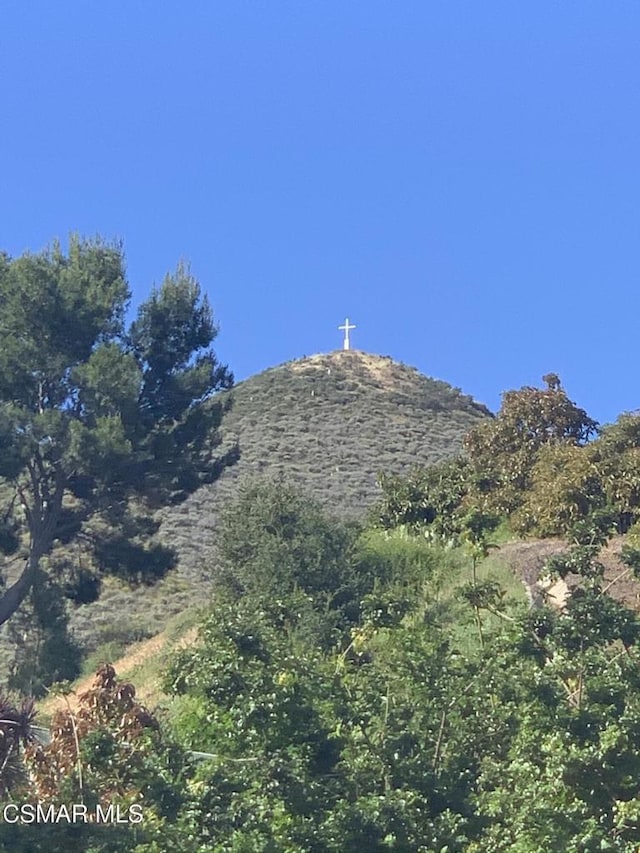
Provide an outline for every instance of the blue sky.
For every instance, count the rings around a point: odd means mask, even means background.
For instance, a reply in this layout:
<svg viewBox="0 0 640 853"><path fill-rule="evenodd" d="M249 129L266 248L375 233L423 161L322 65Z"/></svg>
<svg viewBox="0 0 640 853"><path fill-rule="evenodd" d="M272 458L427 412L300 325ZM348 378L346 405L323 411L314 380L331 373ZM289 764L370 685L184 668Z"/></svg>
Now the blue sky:
<svg viewBox="0 0 640 853"><path fill-rule="evenodd" d="M123 238L134 299L138 301L184 257L212 300L221 328L216 350L240 379L286 360L341 347L339 325L347 314L356 324L353 346L402 361L449 382L496 409L503 390L538 383L545 372L559 372L571 397L602 423L639 406L637 339L640 268L640 4L633 2L460 2L238 0L29 3L5 0L0 31L0 247L15 256L73 232Z"/></svg>

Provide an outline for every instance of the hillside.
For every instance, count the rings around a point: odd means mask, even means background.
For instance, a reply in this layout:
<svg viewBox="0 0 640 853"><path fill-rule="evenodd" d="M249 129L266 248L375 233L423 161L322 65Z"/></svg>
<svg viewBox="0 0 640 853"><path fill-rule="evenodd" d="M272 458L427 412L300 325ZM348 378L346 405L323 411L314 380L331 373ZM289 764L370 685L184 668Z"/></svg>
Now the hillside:
<svg viewBox="0 0 640 853"><path fill-rule="evenodd" d="M284 363L237 384L231 392L233 405L224 418L222 430L226 447L238 442L242 458L213 485L200 489L186 503L163 512L161 532L165 540L178 549L181 563L176 571L156 588L131 592L113 581L106 584L101 601L75 611L72 624L80 637L92 645L108 639L139 639L161 630L167 618L205 596L215 569L217 517L243 481L255 477L285 477L338 515L362 516L377 498L376 478L379 472L402 473L414 466L430 464L459 452L465 432L491 414L485 407L444 382L432 379L388 357L343 350Z"/></svg>
<svg viewBox="0 0 640 853"><path fill-rule="evenodd" d="M272 368L237 385L232 392L234 402L222 425L225 444L239 443L241 460L214 485L202 489L183 505L164 514L163 532L180 551L183 574L196 577L203 553L215 545L215 518L243 480L254 477L284 477L335 514L360 517L378 496L377 474L407 472L411 467L431 464L460 451L465 433L480 420L491 415L486 408L444 382L435 380L391 359L351 350L307 357Z"/></svg>

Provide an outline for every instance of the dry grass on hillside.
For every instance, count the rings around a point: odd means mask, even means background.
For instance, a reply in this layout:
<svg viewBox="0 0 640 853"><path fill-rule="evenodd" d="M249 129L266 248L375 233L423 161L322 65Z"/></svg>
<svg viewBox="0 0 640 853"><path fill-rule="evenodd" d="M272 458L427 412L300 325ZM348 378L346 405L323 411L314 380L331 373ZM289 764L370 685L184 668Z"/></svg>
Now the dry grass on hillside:
<svg viewBox="0 0 640 853"><path fill-rule="evenodd" d="M196 641L198 634L198 627L192 627L177 637L170 631L164 631L151 638L131 645L122 656L115 660L105 660L101 662L113 664L119 680L130 680L135 684L137 699L150 708L160 701L161 693L159 686L159 676L162 669L174 651L191 645ZM38 710L41 718L48 719L57 711L69 707L74 711L78 706L78 696L90 689L96 674L92 673L74 683L73 691L65 696L54 695L39 704Z"/></svg>

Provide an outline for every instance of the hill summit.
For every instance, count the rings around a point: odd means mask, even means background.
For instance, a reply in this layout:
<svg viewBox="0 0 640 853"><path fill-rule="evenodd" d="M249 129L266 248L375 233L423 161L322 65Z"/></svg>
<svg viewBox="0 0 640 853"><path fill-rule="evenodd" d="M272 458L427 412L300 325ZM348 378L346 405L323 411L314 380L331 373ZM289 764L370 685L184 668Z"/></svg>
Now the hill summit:
<svg viewBox="0 0 640 853"><path fill-rule="evenodd" d="M241 481L256 476L283 477L335 513L359 517L378 497L377 475L381 472L396 474L407 473L413 466L425 466L460 452L464 435L478 422L492 415L487 408L445 382L433 379L389 358L354 350L340 350L287 362L240 382L229 393L234 401L221 424L226 445L238 442L241 460L212 485L201 489L183 505L166 513L162 527L179 550L183 572L202 560L202 553L215 544L215 517Z"/></svg>
<svg viewBox="0 0 640 853"><path fill-rule="evenodd" d="M359 517L375 502L379 494L377 479L379 473L401 474L459 453L465 432L492 414L488 409L445 382L432 379L390 358L353 350L343 350L292 360L246 379L221 396L231 397L232 404L223 419L222 432L225 446L239 445L241 459L214 483L199 489L185 503L161 511L163 539L179 551L178 569L154 587L129 590L113 579L106 580L99 601L75 610L71 621L77 636L90 647L116 636L149 636L164 627L167 618L206 598L217 566L217 542L220 514L236 495L242 482L257 477L275 478L282 476L337 515Z"/></svg>

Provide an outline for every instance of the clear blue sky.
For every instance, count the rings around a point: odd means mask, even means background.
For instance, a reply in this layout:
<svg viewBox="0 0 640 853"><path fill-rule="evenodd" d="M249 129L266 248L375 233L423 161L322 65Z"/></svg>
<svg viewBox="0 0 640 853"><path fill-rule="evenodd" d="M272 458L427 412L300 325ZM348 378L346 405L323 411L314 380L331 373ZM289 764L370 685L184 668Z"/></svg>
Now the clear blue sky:
<svg viewBox="0 0 640 853"><path fill-rule="evenodd" d="M321 0L240 0L83 2L4 0L0 30L0 246L14 256L74 231L124 239L131 288L137 302L183 257L209 294L221 326L216 350L240 379L288 359L339 348L345 314L357 324L352 343L360 349L393 357L462 388L496 410L502 390L538 383L543 372L559 372L571 397L603 423L640 406L638 351L640 252L640 3L634 2L426 0Z"/></svg>

